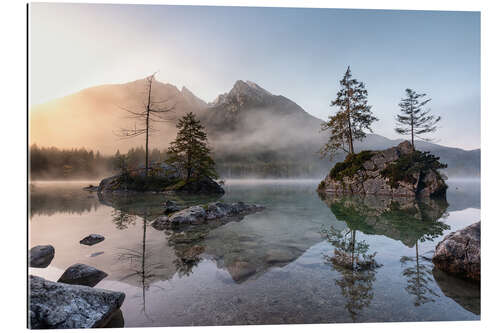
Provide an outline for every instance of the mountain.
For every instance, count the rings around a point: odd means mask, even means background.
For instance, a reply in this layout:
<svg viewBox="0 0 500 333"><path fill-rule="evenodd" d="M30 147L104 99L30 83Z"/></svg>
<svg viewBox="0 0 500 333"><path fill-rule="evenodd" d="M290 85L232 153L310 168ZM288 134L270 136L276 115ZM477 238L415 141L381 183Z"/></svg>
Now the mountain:
<svg viewBox="0 0 500 333"><path fill-rule="evenodd" d="M135 110L140 110L145 99L147 88L146 79L143 79L123 84L114 84L92 87L68 96L35 106L30 111L30 143L35 143L40 146L55 146L61 148L76 148L83 147L100 150L101 153L114 154L117 150L126 151L131 147L144 145L143 138L135 138L123 140L117 135L121 128L130 128L139 127L124 109ZM152 87L152 99L156 101L167 101L165 105L175 105L175 112L171 115L176 118L191 111L197 114L207 107L206 103L197 97L185 87L180 90L172 85L154 81ZM176 135L175 121L170 123L159 123L155 125L159 133L151 137L152 147L165 147Z"/></svg>
<svg viewBox="0 0 500 333"><path fill-rule="evenodd" d="M311 115L291 100L281 95L275 95L253 82L237 80L229 92L219 95L212 103L206 103L185 87L180 90L171 84L153 81L152 100L165 101L167 105L175 105L175 111L172 115L173 121L188 112L193 112L199 117L206 128L220 174L226 178L237 177L322 177L332 166L333 162L320 159L317 153L328 138L328 133L319 131L323 121ZM32 108L30 114L30 142L42 146L56 146L62 148L84 147L98 150L106 154L113 154L116 150L127 151L130 147L144 146L144 139L140 137L121 141L116 134L120 128L134 128L134 122L124 109L138 110L144 101L147 82L143 79L123 84L104 85L86 89L74 94ZM447 174L451 176L480 176L480 149L469 151L426 142L416 141L417 148L440 156L442 161L448 164ZM175 122L156 124L157 133L151 137L151 147L165 149L176 134ZM356 150L380 150L399 144L403 139L392 140L376 134L369 134L365 140L355 143ZM344 156L340 154L335 161L343 160Z"/></svg>

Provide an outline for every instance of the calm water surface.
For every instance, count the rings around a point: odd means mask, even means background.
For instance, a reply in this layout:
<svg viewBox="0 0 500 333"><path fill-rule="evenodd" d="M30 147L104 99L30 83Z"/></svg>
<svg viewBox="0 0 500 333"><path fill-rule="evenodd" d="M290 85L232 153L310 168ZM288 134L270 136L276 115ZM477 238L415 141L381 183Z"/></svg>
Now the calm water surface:
<svg viewBox="0 0 500 333"><path fill-rule="evenodd" d="M448 201L411 202L372 197L321 197L314 191L318 181L254 182L228 181L224 197L178 197L170 198L185 206L219 200L230 202L241 201L266 205L265 210L228 223L210 227L203 226L185 231L158 231L150 226L152 220L162 212L165 195L126 196L101 196L81 190L88 183L34 183L31 188L30 246L52 244L55 248L55 256L50 266L44 269L29 268L31 273L56 281L67 267L76 263L88 264L109 273L96 287L126 292L126 297L122 309L125 326L225 325L238 324L317 323L458 320L480 320L480 292L478 286L452 277L434 268L430 259L436 244L448 233L480 220L480 181L449 181ZM79 244L79 240L92 232L106 236L106 240L91 247Z"/></svg>

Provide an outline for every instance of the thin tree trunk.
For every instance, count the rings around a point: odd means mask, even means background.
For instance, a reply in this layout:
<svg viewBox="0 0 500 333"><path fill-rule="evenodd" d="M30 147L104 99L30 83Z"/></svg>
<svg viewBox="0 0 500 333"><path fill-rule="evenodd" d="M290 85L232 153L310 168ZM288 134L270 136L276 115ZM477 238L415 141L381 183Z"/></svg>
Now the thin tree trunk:
<svg viewBox="0 0 500 333"><path fill-rule="evenodd" d="M413 104L410 104L410 108L411 126L411 143L413 151L415 151L414 138L414 127L413 110ZM411 99L411 103L413 102Z"/></svg>
<svg viewBox="0 0 500 333"><path fill-rule="evenodd" d="M353 142L352 129L351 124L350 105L350 100L349 100L351 96L350 92L350 88L348 84L347 86L347 111L348 119L349 139L349 154L354 154Z"/></svg>
<svg viewBox="0 0 500 333"><path fill-rule="evenodd" d="M146 286L145 288L146 282L145 262L146 250L146 218L144 215L143 222L143 230L142 251L142 264L141 268L142 268L141 272L142 284L143 308L144 313L146 310L146 302L145 298L146 298L145 292Z"/></svg>
<svg viewBox="0 0 500 333"><path fill-rule="evenodd" d="M354 259L355 253L354 255L355 247L355 236L356 230L352 230L351 236L352 234L351 241L351 254L352 252L351 259L351 269L354 270Z"/></svg>
<svg viewBox="0 0 500 333"><path fill-rule="evenodd" d="M146 118L146 141L145 148L146 158L145 163L146 177L149 177L149 125L150 107L151 97L152 83L153 77L150 77L148 95L147 111Z"/></svg>

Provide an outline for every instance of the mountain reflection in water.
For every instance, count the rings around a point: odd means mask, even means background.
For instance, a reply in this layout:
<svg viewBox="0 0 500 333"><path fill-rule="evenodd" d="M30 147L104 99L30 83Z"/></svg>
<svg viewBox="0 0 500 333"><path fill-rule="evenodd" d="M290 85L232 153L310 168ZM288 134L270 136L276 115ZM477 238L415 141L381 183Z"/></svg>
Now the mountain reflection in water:
<svg viewBox="0 0 500 333"><path fill-rule="evenodd" d="M257 203L266 206L264 211L231 220L171 230L155 230L150 223L164 211L165 194L100 195L82 190L86 183L72 187L40 185L31 193L31 245L54 244L56 256L47 270L36 269L32 272L55 281L69 265L79 262L104 270L109 275L97 287L124 291L127 295L122 309L125 326L152 326L351 322L478 319L480 296L477 288L433 269L430 252L443 235L460 227L478 214L478 193L457 185L458 190L448 196L450 202L431 200L416 201L370 197L347 197L339 198L319 197L315 190L316 183L229 183L224 197L196 196L167 196L182 207L216 201ZM106 240L91 247L82 246L77 242L91 232L105 235Z"/></svg>

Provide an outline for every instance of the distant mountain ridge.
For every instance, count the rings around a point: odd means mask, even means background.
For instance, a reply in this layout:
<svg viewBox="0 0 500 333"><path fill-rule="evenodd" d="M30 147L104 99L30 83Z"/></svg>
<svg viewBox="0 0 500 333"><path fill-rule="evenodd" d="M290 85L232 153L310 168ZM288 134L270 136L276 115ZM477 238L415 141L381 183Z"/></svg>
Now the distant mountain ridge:
<svg viewBox="0 0 500 333"><path fill-rule="evenodd" d="M186 87L179 89L171 84L154 81L152 98L157 101L166 100L168 105L175 105L174 121L187 112L193 112L199 117L206 128L222 176L227 177L255 176L260 177L322 177L332 167L333 162L320 159L317 153L328 138L328 133L319 131L323 121L311 115L291 100L281 95L275 95L253 82L237 80L229 92L221 94L211 103L207 103L198 97ZM128 118L124 108L133 109L140 107L144 100L146 89L145 78L127 83L92 87L71 95L32 108L30 114L30 143L36 143L40 146L55 146L64 148L83 147L95 149L107 154L112 154L118 149L125 152L129 148L143 145L143 138L139 137L132 140L121 140L114 134L121 128L134 127L133 121ZM480 149L469 151L418 141L416 145L418 149L429 151L441 157L442 161L449 165L446 173L452 176L480 176ZM376 134L369 134L364 141L355 143L355 151L384 149L399 144L403 139L392 140ZM167 123L157 124L158 133L151 138L152 147L165 149L176 134L175 122ZM336 160L341 160L345 157L340 154Z"/></svg>

